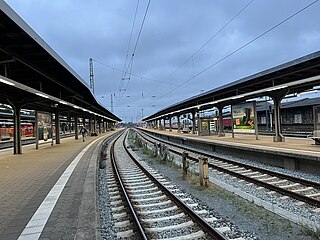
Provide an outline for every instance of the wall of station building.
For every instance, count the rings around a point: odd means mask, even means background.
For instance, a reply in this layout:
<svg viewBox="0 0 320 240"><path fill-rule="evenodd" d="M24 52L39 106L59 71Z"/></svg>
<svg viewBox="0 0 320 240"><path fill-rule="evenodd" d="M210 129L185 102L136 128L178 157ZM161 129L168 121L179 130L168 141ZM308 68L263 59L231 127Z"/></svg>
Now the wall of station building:
<svg viewBox="0 0 320 240"><path fill-rule="evenodd" d="M286 132L309 132L311 133L314 129L314 121L313 106L300 106L302 107L288 108L284 108L280 110L281 116L281 125L282 131ZM272 125L274 128L274 120L272 120L272 124L270 124L270 110L257 111L258 116L257 121L258 119L258 130L264 131L271 130ZM271 113L272 115L272 110Z"/></svg>

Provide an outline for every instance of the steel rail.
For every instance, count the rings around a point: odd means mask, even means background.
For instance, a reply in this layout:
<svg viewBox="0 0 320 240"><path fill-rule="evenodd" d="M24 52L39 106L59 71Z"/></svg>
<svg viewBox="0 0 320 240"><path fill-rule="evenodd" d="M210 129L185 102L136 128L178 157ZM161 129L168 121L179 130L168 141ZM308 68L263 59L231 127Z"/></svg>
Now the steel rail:
<svg viewBox="0 0 320 240"><path fill-rule="evenodd" d="M162 139L155 138L155 137L148 134L144 133L153 139L170 145L185 150L208 157L223 161L231 164L238 165L245 168L274 176L279 178L288 180L308 186L311 186L320 189L320 184L315 182L310 181L279 173L268 170L255 167L241 163L236 162L211 155L208 153L197 150L192 149L179 145L175 143L170 143ZM316 199L285 189L258 180L253 178L248 177L230 170L217 166L213 164L209 163L209 166L220 171L224 172L242 179L247 181L252 182L260 186L264 187L282 194L287 195L298 200L308 203L319 208L320 206L320 201ZM182 153L173 149L168 150L178 155L182 155ZM199 160L189 155L188 158L194 161L198 162ZM151 142L151 141L142 136L141 132L137 131L140 135L142 137L147 140Z"/></svg>
<svg viewBox="0 0 320 240"><path fill-rule="evenodd" d="M118 141L121 136L122 136L123 132L112 142L112 144L110 150L110 156L112 163L113 168L115 172L119 183L123 194L128 206L132 216L135 224L138 230L141 239L146 240L148 239L143 228L141 223L133 207L129 197L124 186L117 167L116 160L114 153L115 153L114 148L116 141Z"/></svg>
<svg viewBox="0 0 320 240"><path fill-rule="evenodd" d="M163 185L151 174L139 163L127 148L125 143L125 139L124 138L123 145L123 146L130 157L135 163L163 192L181 209L195 222L204 230L206 234L207 234L215 240L226 240L229 238L224 237L221 233L216 230L206 221L196 213L187 205L177 197L169 190Z"/></svg>

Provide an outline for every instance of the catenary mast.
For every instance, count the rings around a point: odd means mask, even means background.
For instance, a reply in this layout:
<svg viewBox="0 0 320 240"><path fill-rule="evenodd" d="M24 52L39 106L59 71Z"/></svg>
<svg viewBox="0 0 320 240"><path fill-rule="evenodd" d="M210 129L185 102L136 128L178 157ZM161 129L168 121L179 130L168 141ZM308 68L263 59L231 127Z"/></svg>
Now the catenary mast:
<svg viewBox="0 0 320 240"><path fill-rule="evenodd" d="M94 94L94 82L93 67L93 59L91 58L89 59L90 71L90 88L93 94Z"/></svg>

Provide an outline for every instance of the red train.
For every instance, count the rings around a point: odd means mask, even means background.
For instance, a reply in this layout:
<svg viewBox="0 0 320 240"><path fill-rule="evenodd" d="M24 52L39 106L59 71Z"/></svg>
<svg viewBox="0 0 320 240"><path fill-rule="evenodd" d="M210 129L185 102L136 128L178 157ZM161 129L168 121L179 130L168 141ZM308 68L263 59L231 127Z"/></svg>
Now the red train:
<svg viewBox="0 0 320 240"><path fill-rule="evenodd" d="M13 137L14 133L13 123L3 122L1 122L0 125L0 141L9 140ZM21 123L21 126L20 133L22 137L27 137L34 136L34 131L33 124L31 123Z"/></svg>

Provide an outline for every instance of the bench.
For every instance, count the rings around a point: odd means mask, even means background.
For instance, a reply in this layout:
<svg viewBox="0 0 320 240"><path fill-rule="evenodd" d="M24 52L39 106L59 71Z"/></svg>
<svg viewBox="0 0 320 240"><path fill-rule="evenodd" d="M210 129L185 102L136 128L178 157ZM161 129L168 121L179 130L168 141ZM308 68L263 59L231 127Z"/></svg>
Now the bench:
<svg viewBox="0 0 320 240"><path fill-rule="evenodd" d="M320 137L311 137L315 142L316 145L320 145Z"/></svg>
<svg viewBox="0 0 320 240"><path fill-rule="evenodd" d="M182 132L185 133L189 133L190 131L190 129L186 127L182 129Z"/></svg>
<svg viewBox="0 0 320 240"><path fill-rule="evenodd" d="M316 145L320 145L320 130L316 130L313 132L313 136L309 138L312 138L315 142Z"/></svg>
<svg viewBox="0 0 320 240"><path fill-rule="evenodd" d="M0 141L6 141L11 140L11 137L0 137Z"/></svg>

